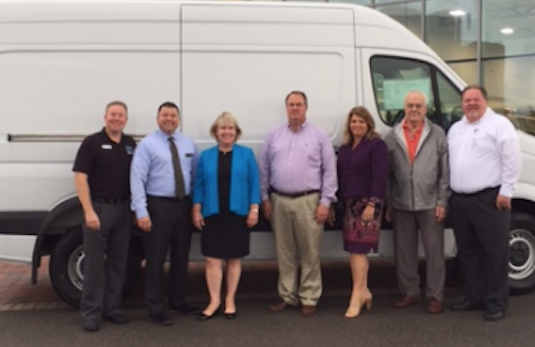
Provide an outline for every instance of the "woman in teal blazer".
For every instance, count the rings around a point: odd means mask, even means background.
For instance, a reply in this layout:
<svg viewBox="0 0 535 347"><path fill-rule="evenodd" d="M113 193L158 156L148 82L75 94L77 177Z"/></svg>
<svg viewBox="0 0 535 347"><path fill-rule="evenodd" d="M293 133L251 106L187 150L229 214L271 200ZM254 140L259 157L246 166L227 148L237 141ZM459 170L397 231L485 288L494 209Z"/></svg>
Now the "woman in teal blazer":
<svg viewBox="0 0 535 347"><path fill-rule="evenodd" d="M225 112L217 118L211 128L210 134L217 140L218 145L202 151L194 180L192 217L195 227L201 230L201 252L206 258L206 278L211 301L197 319L204 321L211 318L219 312L221 303L221 286L223 275L223 260L227 263L225 276L227 285L224 314L225 318L233 319L236 315L235 295L241 274L241 258L249 254L249 231L258 221L258 206L260 202L260 192L258 168L252 149L235 143L242 133L233 115Z"/></svg>

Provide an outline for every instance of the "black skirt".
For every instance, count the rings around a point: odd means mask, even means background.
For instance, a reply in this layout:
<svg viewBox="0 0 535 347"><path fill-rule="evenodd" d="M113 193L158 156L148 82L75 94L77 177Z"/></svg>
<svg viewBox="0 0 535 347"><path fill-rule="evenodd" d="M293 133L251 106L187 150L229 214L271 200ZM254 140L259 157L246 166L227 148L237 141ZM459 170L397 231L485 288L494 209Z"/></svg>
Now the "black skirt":
<svg viewBox="0 0 535 347"><path fill-rule="evenodd" d="M244 257L249 254L249 246L250 232L246 225L246 216L240 216L234 213L229 210L230 186L230 179L232 156L232 152L220 152L218 158L218 194L220 213L205 218L205 225L201 233L201 252L204 256L225 259L231 259Z"/></svg>
<svg viewBox="0 0 535 347"><path fill-rule="evenodd" d="M227 211L205 218L205 226L201 232L201 251L204 256L225 259L231 259L244 257L249 254L249 248L250 232L246 225L246 217L237 215L229 211Z"/></svg>

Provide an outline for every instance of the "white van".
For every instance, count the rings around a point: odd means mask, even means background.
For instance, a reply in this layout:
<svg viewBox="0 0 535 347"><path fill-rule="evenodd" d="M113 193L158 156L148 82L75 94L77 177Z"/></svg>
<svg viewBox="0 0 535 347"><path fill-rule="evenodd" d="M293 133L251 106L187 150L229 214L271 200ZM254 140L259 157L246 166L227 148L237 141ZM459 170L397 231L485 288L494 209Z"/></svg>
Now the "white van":
<svg viewBox="0 0 535 347"><path fill-rule="evenodd" d="M408 90L419 89L429 96L429 118L446 129L461 116L460 91L465 84L435 53L404 27L389 17L366 7L338 4L265 3L249 2L111 1L74 2L44 1L0 1L0 235L0 252L4 259L27 260L33 263L32 280L35 284L42 255L51 255L49 273L56 291L68 303L77 306L83 278L81 267L83 256L81 231L82 213L75 193L71 168L76 151L83 137L101 128L104 105L111 100L124 100L131 110L126 132L140 138L156 129L156 108L163 101L171 100L180 105L182 112L181 130L195 140L201 150L214 144L208 128L217 115L226 109L236 116L243 130L242 144L252 147L257 153L267 131L285 121L284 97L290 90L304 90L309 96L309 120L327 131L335 148L341 144L344 118L354 105L364 105L371 111L382 135L403 116L403 97ZM529 173L534 169L535 139L524 133L520 133L524 155L524 171L514 201L514 222L511 229L510 286L517 290L531 289L535 284L535 184ZM273 237L264 220L253 234L250 259L274 258ZM324 240L322 254L324 258L345 257L340 232L327 231ZM133 238L127 286L132 287L139 272L141 254L138 239ZM384 223L378 257L391 257L393 253L390 225ZM446 232L445 254L450 258L456 254L452 230ZM191 259L200 259L198 236L193 240Z"/></svg>

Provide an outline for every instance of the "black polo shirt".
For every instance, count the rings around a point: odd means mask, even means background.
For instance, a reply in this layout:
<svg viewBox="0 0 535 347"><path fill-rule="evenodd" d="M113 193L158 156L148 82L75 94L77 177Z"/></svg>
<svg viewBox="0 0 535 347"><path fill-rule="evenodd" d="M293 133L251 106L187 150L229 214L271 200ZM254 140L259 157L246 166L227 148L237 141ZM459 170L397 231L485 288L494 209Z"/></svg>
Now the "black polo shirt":
<svg viewBox="0 0 535 347"><path fill-rule="evenodd" d="M78 151L73 168L73 172L81 172L87 174L91 197L105 199L125 199L130 197L130 188L129 183L130 167L136 143L132 137L123 134L120 143L116 143L112 141L103 129L102 131L91 135L84 139Z"/></svg>

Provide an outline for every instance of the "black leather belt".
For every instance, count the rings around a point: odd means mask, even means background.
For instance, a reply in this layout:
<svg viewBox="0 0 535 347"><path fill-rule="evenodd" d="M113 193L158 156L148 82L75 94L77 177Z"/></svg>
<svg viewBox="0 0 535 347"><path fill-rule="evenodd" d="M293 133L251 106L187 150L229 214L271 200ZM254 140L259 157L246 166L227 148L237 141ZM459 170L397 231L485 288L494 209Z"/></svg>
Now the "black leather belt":
<svg viewBox="0 0 535 347"><path fill-rule="evenodd" d="M493 192L497 192L502 187L500 186L496 187L493 187L484 189L476 192L470 193L458 193L454 191L453 193L458 196L463 197L471 197L479 195Z"/></svg>
<svg viewBox="0 0 535 347"><path fill-rule="evenodd" d="M125 203L130 201L130 198L103 198L95 197L91 199L98 203L115 205L116 204L120 204Z"/></svg>
<svg viewBox="0 0 535 347"><path fill-rule="evenodd" d="M271 192L276 194L282 196L290 198L297 198L305 196L312 194L318 193L321 191L319 190L311 190L299 192L291 193L286 193L280 192L272 188L271 187Z"/></svg>
<svg viewBox="0 0 535 347"><path fill-rule="evenodd" d="M190 196L188 195L181 199L182 198L174 197L169 197L157 196L153 196L149 195L148 197L150 198L159 199L165 200L173 202L179 202L190 198Z"/></svg>

